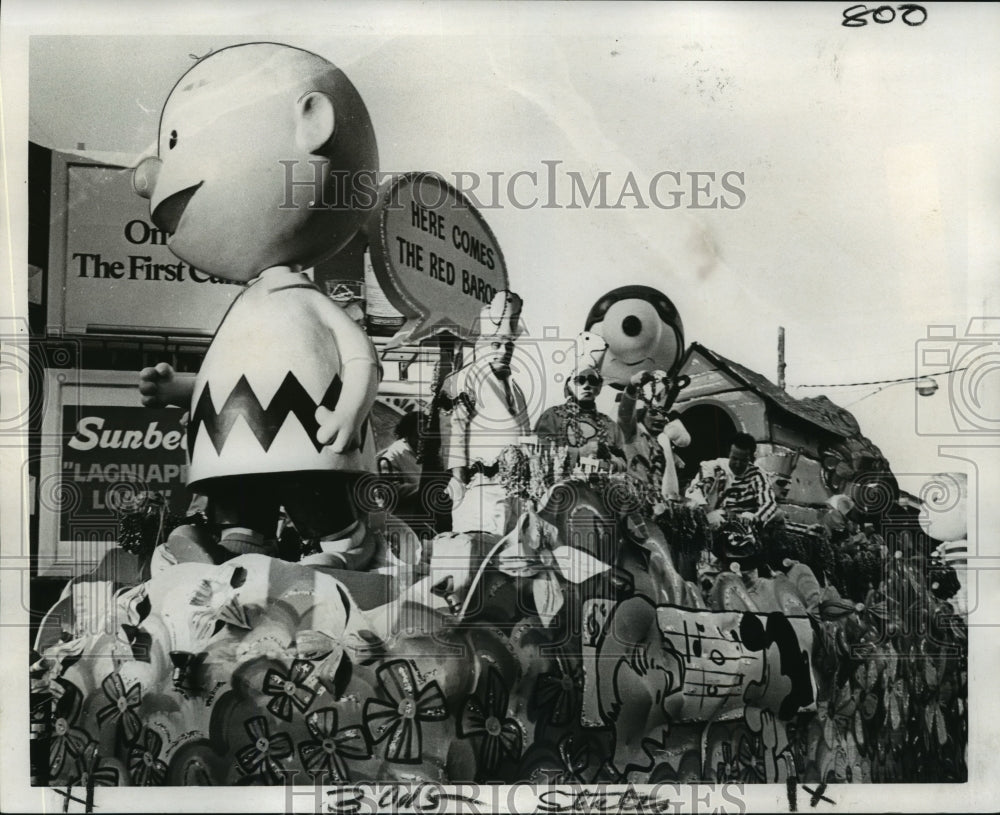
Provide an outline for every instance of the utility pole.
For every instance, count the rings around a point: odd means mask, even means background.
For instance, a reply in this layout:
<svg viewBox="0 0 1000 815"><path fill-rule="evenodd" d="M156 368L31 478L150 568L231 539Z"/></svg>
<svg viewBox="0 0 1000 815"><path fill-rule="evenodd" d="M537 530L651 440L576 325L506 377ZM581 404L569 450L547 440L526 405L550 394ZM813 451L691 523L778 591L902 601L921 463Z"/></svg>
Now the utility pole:
<svg viewBox="0 0 1000 815"><path fill-rule="evenodd" d="M778 333L778 386L784 391L786 387L785 378L785 370L786 366L785 359L785 330L783 326L779 326Z"/></svg>

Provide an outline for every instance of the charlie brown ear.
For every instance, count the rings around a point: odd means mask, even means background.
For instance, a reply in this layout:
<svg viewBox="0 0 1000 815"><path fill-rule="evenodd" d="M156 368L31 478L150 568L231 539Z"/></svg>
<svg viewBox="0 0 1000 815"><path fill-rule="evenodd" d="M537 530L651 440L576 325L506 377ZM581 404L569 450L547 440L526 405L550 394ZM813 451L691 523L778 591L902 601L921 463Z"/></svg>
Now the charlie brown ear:
<svg viewBox="0 0 1000 815"><path fill-rule="evenodd" d="M305 93L296 103L296 145L307 153L316 153L333 136L335 124L335 115L333 101L328 95L318 91Z"/></svg>

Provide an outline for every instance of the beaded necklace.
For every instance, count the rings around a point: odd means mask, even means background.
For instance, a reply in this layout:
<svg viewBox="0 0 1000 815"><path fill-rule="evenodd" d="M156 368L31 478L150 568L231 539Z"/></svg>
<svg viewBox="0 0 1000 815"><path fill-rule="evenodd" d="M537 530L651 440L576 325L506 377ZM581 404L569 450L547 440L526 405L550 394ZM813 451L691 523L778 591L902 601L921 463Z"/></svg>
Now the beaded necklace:
<svg viewBox="0 0 1000 815"><path fill-rule="evenodd" d="M608 425L605 417L595 409L592 413L588 411L583 411L575 398L571 396L564 405L566 416L565 433L569 446L578 448L593 440L605 445L609 444ZM595 427L596 434L592 437L584 438L580 427L581 423L580 416L584 413L593 417L592 422L586 422Z"/></svg>

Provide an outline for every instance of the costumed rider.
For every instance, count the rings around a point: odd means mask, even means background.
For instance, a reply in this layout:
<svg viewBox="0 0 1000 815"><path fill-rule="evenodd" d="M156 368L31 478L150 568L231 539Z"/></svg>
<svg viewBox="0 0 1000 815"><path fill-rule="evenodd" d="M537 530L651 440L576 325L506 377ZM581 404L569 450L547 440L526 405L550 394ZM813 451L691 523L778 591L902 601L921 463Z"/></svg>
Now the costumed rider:
<svg viewBox="0 0 1000 815"><path fill-rule="evenodd" d="M567 450L572 467L583 466L585 458L597 462L596 467L614 471L623 471L625 467L624 438L617 422L597 409L596 400L604 386L601 371L602 360L607 348L606 342L595 334L585 331L578 335L576 343L576 363L573 373L566 381L564 388L566 399L565 403L546 409L538 419L535 430L539 443Z"/></svg>
<svg viewBox="0 0 1000 815"><path fill-rule="evenodd" d="M365 332L302 272L341 249L356 233L367 213L360 207L329 206L327 202L343 200L343 191L333 188L360 173L373 174L379 165L374 131L363 100L344 74L325 59L300 49L272 43L256 43L223 49L203 58L177 82L161 114L157 157L146 158L134 171L136 192L150 200L151 221L168 235L169 249L189 265L220 279L244 285L217 330L197 376L177 373L166 362L140 372L140 389L145 406L177 405L188 409L189 488L206 496L210 529L181 527L159 553L167 564L181 560L216 562L244 553L273 554L278 509L283 506L303 538L317 542L334 566L363 569L374 552L363 519L356 518L351 489L359 474L374 471L374 447L368 420L380 376L376 354Z"/></svg>
<svg viewBox="0 0 1000 815"><path fill-rule="evenodd" d="M689 486L686 497L690 503L705 507L709 524L714 528L721 526L727 515L736 515L747 521L754 522L762 526L772 519L778 511L777 503L768 478L754 462L756 442L748 433L737 433L732 442L729 457L702 462L700 477Z"/></svg>
<svg viewBox="0 0 1000 815"><path fill-rule="evenodd" d="M488 306L481 311L473 361L450 376L445 386L453 399L445 465L452 475L447 492L453 503L452 528L454 532L478 531L501 535L507 532L509 508L506 491L499 478L499 456L505 447L516 444L531 431L524 392L511 375L511 362L517 337L521 334L520 318L523 300L513 291L498 291Z"/></svg>
<svg viewBox="0 0 1000 815"><path fill-rule="evenodd" d="M623 392L618 409L618 423L622 430L630 472L643 465L648 476L649 491L658 503L681 500L677 471L678 460L672 448L689 446L691 437L677 413L668 411L669 379L663 371L643 371L633 375ZM638 408L640 400L645 407Z"/></svg>
<svg viewBox="0 0 1000 815"><path fill-rule="evenodd" d="M783 523L768 474L755 464L756 442L748 433L738 433L732 440L729 457L702 462L700 476L689 488L686 498L690 504L704 507L712 536L711 556L705 556L696 568L709 607L717 611L749 610L765 613L774 611L795 615L817 610L820 598L820 588L812 570L805 564L783 557L787 552L772 539L777 532L772 522Z"/></svg>

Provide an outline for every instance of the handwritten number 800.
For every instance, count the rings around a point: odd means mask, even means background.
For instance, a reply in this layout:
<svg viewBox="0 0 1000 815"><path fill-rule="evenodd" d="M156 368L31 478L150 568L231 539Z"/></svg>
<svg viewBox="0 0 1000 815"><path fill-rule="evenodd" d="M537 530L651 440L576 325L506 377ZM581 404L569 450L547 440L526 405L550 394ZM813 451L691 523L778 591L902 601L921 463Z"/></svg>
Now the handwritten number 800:
<svg viewBox="0 0 1000 815"><path fill-rule="evenodd" d="M860 27L868 24L867 15L871 15L871 19L877 24L885 24L893 22L896 18L896 10L900 12L899 19L905 24L911 26L920 26L927 20L927 13L924 7L916 4L901 4L894 10L892 6L886 5L870 9L863 4L850 7L843 12L842 27Z"/></svg>

